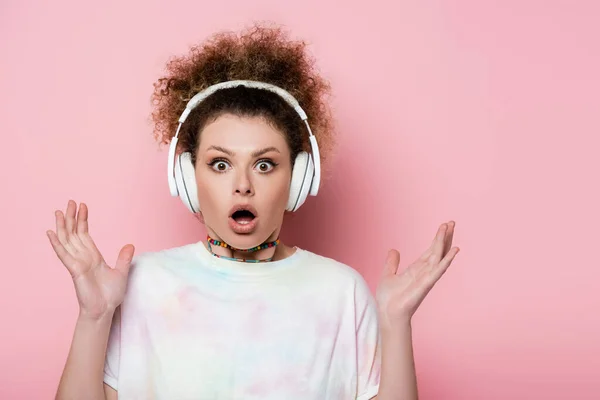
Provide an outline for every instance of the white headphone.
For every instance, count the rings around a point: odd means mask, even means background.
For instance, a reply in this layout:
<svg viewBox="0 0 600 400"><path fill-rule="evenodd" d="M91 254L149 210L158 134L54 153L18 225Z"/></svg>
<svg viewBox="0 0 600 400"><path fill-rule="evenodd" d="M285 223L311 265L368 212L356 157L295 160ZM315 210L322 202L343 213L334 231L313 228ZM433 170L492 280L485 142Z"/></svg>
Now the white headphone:
<svg viewBox="0 0 600 400"><path fill-rule="evenodd" d="M168 182L171 195L179 197L191 212L196 213L200 211L200 206L197 193L197 185L195 177L195 170L191 158L191 153L185 151L179 155L175 155L180 128L193 109L209 96L218 90L240 86L268 90L277 94L293 107L304 122L308 130L312 153L312 157L306 152L302 151L297 155L293 167L289 196L286 211L297 211L309 195L316 196L319 190L321 170L320 165L320 154L316 139L312 132L308 123L306 114L297 101L289 92L277 86L268 83L248 80L234 80L219 83L211 86L195 95L187 104L185 109L180 117L176 133L170 144L168 159Z"/></svg>

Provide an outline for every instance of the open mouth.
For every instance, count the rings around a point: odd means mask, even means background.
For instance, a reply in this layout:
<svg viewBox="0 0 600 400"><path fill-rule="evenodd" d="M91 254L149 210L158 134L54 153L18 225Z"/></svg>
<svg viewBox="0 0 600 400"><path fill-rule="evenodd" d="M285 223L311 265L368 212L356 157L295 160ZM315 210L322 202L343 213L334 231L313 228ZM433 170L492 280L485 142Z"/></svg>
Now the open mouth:
<svg viewBox="0 0 600 400"><path fill-rule="evenodd" d="M257 227L258 223L258 215L254 207L248 204L240 204L233 207L230 211L229 225L231 229L235 232L239 234L249 234L255 231Z"/></svg>
<svg viewBox="0 0 600 400"><path fill-rule="evenodd" d="M231 216L231 218L237 223L242 225L246 225L253 221L254 220L256 216L255 215L252 211L244 209L242 209L235 211Z"/></svg>

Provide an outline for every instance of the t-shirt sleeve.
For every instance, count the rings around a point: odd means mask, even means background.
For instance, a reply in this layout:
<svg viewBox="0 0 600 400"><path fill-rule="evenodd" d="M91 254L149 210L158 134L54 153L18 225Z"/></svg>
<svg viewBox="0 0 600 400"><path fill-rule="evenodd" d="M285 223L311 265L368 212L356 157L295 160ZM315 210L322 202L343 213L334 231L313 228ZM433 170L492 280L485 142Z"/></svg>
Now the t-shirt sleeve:
<svg viewBox="0 0 600 400"><path fill-rule="evenodd" d="M119 306L114 313L109 335L104 368L104 382L116 390L118 386L119 366L120 361L121 329L121 307Z"/></svg>
<svg viewBox="0 0 600 400"><path fill-rule="evenodd" d="M357 358L357 400L366 400L371 399L377 395L379 388L381 364L381 339L379 330L377 308L376 302L369 288L361 275L357 280L355 292L356 328Z"/></svg>

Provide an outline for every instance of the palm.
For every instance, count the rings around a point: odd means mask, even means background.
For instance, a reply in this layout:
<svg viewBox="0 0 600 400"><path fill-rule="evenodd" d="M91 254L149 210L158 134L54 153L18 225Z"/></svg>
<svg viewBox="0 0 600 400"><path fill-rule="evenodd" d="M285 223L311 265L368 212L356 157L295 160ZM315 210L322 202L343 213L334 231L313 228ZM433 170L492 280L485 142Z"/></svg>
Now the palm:
<svg viewBox="0 0 600 400"><path fill-rule="evenodd" d="M89 234L88 229L87 216L88 212L85 204L81 203L79 211L75 216L77 205L70 200L64 217L61 211L56 211L56 233L52 231L47 232L54 250L71 275L74 283L81 312L96 318L113 311L122 302L125 292L130 262L135 248L131 245L124 246L121 250L115 268L108 266Z"/></svg>
<svg viewBox="0 0 600 400"><path fill-rule="evenodd" d="M127 278L118 270L110 267L104 263L93 266L73 279L77 294L79 304L81 309L85 309L88 314L95 316L99 316L109 310L113 310L121 303L125 293Z"/></svg>
<svg viewBox="0 0 600 400"><path fill-rule="evenodd" d="M396 320L405 319L410 319L427 294L447 269L459 250L457 247L451 248L454 229L454 222L447 224L442 224L431 246L413 263L402 272L398 273L398 267L400 259L399 253L395 250L390 251L383 274L377 289L377 300L381 313L387 320L386 322L392 323Z"/></svg>

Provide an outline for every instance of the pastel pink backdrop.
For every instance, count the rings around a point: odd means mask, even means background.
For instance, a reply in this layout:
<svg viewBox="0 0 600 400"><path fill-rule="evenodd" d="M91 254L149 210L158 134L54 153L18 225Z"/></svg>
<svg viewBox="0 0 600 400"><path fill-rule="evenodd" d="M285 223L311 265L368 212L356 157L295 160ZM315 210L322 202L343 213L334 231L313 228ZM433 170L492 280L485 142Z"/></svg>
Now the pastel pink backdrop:
<svg viewBox="0 0 600 400"><path fill-rule="evenodd" d="M159 1L3 1L0 7L0 120L2 136L2 239L0 399L52 399L68 351L78 306L70 278L53 253L44 232L53 226L53 212L72 198L89 204L92 235L110 262L121 246L131 241L140 253L201 240L204 231L178 200L169 196L166 181L166 148L159 149L151 136L149 95L169 56L182 53L217 29L240 29L256 19L285 24L295 37L305 38L335 91L334 106L339 126L339 145L332 174L318 198L312 198L285 226L286 241L345 262L361 272L374 290L388 247L400 249L403 268L428 246L440 222L457 220L455 242L462 250L451 268L421 306L414 320L415 353L422 399L472 400L517 399L600 399L599 171L600 29L597 1L414 1L396 2L250 1L207 2Z"/></svg>

